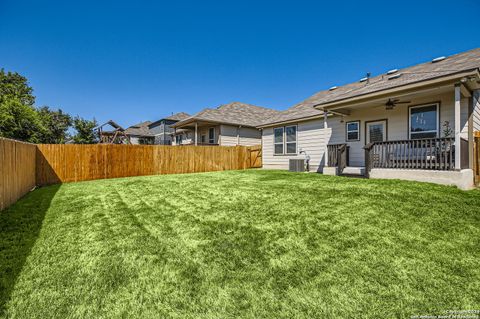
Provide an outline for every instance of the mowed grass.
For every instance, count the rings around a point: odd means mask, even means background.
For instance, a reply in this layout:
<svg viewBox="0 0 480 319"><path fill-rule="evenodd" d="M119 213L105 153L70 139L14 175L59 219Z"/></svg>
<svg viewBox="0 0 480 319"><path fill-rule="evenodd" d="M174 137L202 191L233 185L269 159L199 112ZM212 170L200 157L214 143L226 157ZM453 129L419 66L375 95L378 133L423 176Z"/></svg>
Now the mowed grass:
<svg viewBox="0 0 480 319"><path fill-rule="evenodd" d="M451 187L409 182L357 179L285 172L256 170L127 178L65 184L37 189L0 215L0 306L5 316L15 318L363 318L409 318L414 315L436 314L459 309L480 309L480 190L464 192Z"/></svg>

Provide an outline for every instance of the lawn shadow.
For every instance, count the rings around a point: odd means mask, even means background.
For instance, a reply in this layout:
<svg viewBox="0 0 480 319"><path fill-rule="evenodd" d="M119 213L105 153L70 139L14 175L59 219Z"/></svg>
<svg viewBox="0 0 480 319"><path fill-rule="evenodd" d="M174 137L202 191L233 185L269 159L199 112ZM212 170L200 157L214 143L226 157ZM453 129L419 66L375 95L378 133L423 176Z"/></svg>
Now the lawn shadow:
<svg viewBox="0 0 480 319"><path fill-rule="evenodd" d="M0 212L0 316L4 315L6 308L8 302L14 289L15 284L30 253L37 240L41 230L44 218L53 198L60 187L60 184L38 189L28 194L10 207L5 210Z"/></svg>

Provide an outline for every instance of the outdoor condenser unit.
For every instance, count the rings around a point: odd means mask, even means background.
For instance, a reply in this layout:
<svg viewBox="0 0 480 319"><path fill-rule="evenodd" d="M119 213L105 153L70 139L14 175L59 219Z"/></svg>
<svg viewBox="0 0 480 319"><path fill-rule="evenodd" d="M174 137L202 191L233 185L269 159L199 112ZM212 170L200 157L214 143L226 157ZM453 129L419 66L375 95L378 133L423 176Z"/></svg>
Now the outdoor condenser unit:
<svg viewBox="0 0 480 319"><path fill-rule="evenodd" d="M305 170L305 159L290 159L289 162L289 171L294 172L304 172Z"/></svg>

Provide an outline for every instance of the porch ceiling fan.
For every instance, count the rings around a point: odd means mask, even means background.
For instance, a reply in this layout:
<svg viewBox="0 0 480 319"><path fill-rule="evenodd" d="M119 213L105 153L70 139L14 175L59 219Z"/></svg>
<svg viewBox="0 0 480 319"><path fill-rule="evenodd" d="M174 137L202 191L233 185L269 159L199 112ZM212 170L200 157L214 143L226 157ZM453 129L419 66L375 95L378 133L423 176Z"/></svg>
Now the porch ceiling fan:
<svg viewBox="0 0 480 319"><path fill-rule="evenodd" d="M398 99L393 99L389 98L385 104L385 106L386 110L390 110L394 109L397 104L408 104L412 102L410 101L401 101Z"/></svg>

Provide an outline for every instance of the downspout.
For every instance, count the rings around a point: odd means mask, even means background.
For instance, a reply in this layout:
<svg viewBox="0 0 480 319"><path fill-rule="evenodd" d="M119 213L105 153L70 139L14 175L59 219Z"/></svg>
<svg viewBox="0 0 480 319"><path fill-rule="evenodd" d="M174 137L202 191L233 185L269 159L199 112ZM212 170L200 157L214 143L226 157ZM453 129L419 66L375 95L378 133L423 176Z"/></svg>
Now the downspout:
<svg viewBox="0 0 480 319"><path fill-rule="evenodd" d="M328 159L328 142L326 138L325 143L325 166L327 167L329 166ZM328 126L327 116L328 118L328 112L326 111L324 111L324 130L325 130L324 134L328 133L327 132ZM325 134L324 136L326 136Z"/></svg>
<svg viewBox="0 0 480 319"><path fill-rule="evenodd" d="M242 126L240 124L237 129L237 146L240 145L240 130Z"/></svg>

